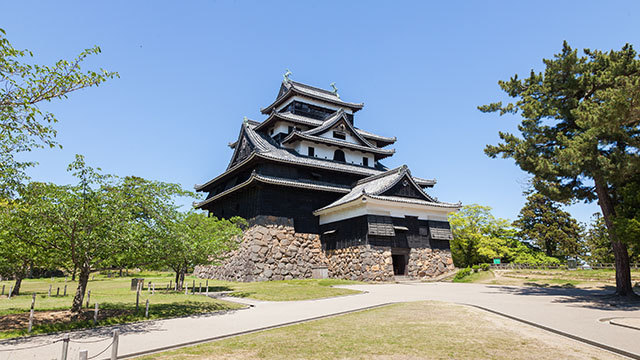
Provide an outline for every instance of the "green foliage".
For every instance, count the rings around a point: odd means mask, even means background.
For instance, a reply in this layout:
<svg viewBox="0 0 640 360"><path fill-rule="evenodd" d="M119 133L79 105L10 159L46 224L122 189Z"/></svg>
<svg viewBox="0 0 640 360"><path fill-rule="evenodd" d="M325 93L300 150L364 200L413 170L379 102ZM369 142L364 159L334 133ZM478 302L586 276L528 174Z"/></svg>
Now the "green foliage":
<svg viewBox="0 0 640 360"><path fill-rule="evenodd" d="M477 264L476 264L471 267L473 271L474 272L478 272L480 268L481 267Z"/></svg>
<svg viewBox="0 0 640 360"><path fill-rule="evenodd" d="M454 281L458 281L463 279L468 276L472 274L472 269L468 267L461 269L455 274Z"/></svg>
<svg viewBox="0 0 640 360"><path fill-rule="evenodd" d="M7 38L4 30L0 29L0 197L14 195L15 191L26 178L24 170L35 163L16 160L16 154L44 146L53 147L58 145L55 141L56 131L52 125L58 121L52 113L44 112L39 105L43 102L57 99L66 98L69 93L87 87L96 86L119 75L105 70L82 72L81 65L88 56L100 53L100 48L96 46L83 51L72 61L60 60L52 66L33 65L24 62L23 58L33 57L31 51L14 49Z"/></svg>
<svg viewBox="0 0 640 360"><path fill-rule="evenodd" d="M488 263L484 263L480 264L480 269L483 271L487 271L490 269L491 265Z"/></svg>
<svg viewBox="0 0 640 360"><path fill-rule="evenodd" d="M587 252L587 256L586 259L589 264L613 263L615 260L611 243L606 226L604 222L604 219L600 213L593 214L591 222L585 233L585 244Z"/></svg>
<svg viewBox="0 0 640 360"><path fill-rule="evenodd" d="M636 182L640 169L640 61L635 50L628 44L618 51L604 51L585 49L582 57L565 42L562 51L551 59L544 59L545 71L538 73L532 72L523 81L516 75L508 81L500 81L499 85L515 102L504 105L500 102L478 107L482 112L498 112L502 114L519 114L522 118L518 128L522 137L500 131L501 144L486 146L485 153L492 157L513 158L520 168L535 176L534 186L538 191L554 200L565 202L598 200L612 243L616 260L617 279L616 292L621 295L632 294L627 246L640 241L638 237L621 235L637 230L632 216L625 215L621 218L616 215L620 204L629 202L624 198L630 194L621 190ZM623 231L617 230L622 225Z"/></svg>
<svg viewBox="0 0 640 360"><path fill-rule="evenodd" d="M450 244L454 263L458 267L465 267L477 264L490 262L495 258L500 258L502 262L529 263L533 264L546 263L558 263L557 259L548 257L541 252L527 246L516 238L516 232L505 219L496 219L491 213L491 208L474 204L464 206L459 212L451 214L449 218L454 237Z"/></svg>
<svg viewBox="0 0 640 360"><path fill-rule="evenodd" d="M569 256L575 257L583 252L581 240L581 229L576 220L567 212L560 209L560 207L547 197L539 193L532 193L527 198L527 202L521 210L517 219L513 224L518 230L518 237L524 241L534 244L543 251L547 256L552 257L565 258Z"/></svg>
<svg viewBox="0 0 640 360"><path fill-rule="evenodd" d="M232 250L236 248L242 234L242 230L247 224L244 219L237 217L229 219L220 219L193 212L182 213L174 212L161 218L158 233L154 243L156 254L151 257L156 260L156 264L172 268L176 273L176 281L178 288L182 288L184 277L188 270L199 264L213 264L218 262L226 256Z"/></svg>

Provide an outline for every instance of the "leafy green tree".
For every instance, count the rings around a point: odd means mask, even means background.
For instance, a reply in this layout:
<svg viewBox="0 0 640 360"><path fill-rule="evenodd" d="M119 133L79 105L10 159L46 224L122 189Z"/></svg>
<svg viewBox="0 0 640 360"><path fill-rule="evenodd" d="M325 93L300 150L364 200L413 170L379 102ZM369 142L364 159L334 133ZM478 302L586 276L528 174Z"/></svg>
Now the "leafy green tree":
<svg viewBox="0 0 640 360"><path fill-rule="evenodd" d="M247 224L244 219L237 217L229 219L220 219L200 213L190 212L184 213L176 212L173 218L165 222L165 234L157 239L157 249L163 252L164 256L154 256L161 264L169 267L175 271L177 288L181 291L184 282L185 274L196 265L203 264L215 264L226 257L229 252L237 247L243 229Z"/></svg>
<svg viewBox="0 0 640 360"><path fill-rule="evenodd" d="M562 51L553 58L544 60L545 70L539 73L532 71L526 79L519 79L517 75L506 81L500 81L499 85L515 102L504 105L500 102L478 107L482 112L498 112L502 114L518 114L523 118L518 127L522 137L509 133L500 132L501 143L495 146L490 145L485 148L486 154L493 157L513 158L520 168L534 175L537 180L534 185L537 191L557 201L564 202L597 200L609 232L616 263L616 294L623 296L633 294L630 274L627 238L622 237L616 225L617 207L623 200L619 190L633 180L634 175L640 173L640 133L640 60L631 45L626 45L619 51L606 52L584 49L585 56L580 56L565 41Z"/></svg>
<svg viewBox="0 0 640 360"><path fill-rule="evenodd" d="M78 285L71 309L74 313L80 311L87 287L89 276L92 270L111 266L123 260L127 265L137 265L144 261L151 261L142 255L148 253L148 243L152 238L152 227L156 226L156 211L163 207L173 209L173 203L167 199L177 192L182 193L178 185L160 183L132 177L123 179L110 175L104 175L86 165L83 157L78 155L75 161L68 168L78 180L78 184L61 186L53 184L37 183L30 184L34 189L25 200L33 205L33 217L48 229L47 233L39 238L38 247L55 252L59 264L78 270Z"/></svg>
<svg viewBox="0 0 640 360"><path fill-rule="evenodd" d="M546 263L558 263L557 259L545 256L544 253L528 247L516 238L516 230L512 228L508 220L495 218L491 213L491 207L474 204L464 206L461 210L449 216L454 238L451 242L451 250L454 263L457 267L465 267L483 263L490 263L493 259L498 258L503 262L535 264Z"/></svg>
<svg viewBox="0 0 640 360"><path fill-rule="evenodd" d="M539 248L543 250L547 256L552 257L565 258L569 256L577 257L582 251L582 243L581 229L578 223L568 212L564 211L555 203L547 197L539 193L532 193L527 197L527 201L524 206L520 211L518 218L513 224L518 230L518 236L523 240L534 244Z"/></svg>
<svg viewBox="0 0 640 360"><path fill-rule="evenodd" d="M16 154L22 152L45 146L53 147L58 145L55 140L56 132L52 125L58 121L54 115L41 109L41 103L57 99L66 98L69 93L86 87L97 86L107 80L118 76L117 73L104 70L83 72L80 66L87 57L101 52L98 46L83 51L72 61L60 60L51 66L34 65L23 62L23 58L33 57L31 51L14 49L8 40L4 30L0 28L0 196L14 196L16 188L27 179L24 170L35 163L16 160Z"/></svg>
<svg viewBox="0 0 640 360"><path fill-rule="evenodd" d="M585 233L585 245L587 253L587 257L586 258L589 264L594 264L613 263L615 259L614 258L611 242L603 217L599 212L592 215L592 220Z"/></svg>
<svg viewBox="0 0 640 360"><path fill-rule="evenodd" d="M28 275L31 268L35 265L42 267L47 267L50 265L49 258L49 254L36 246L37 240L47 230L39 226L32 215L30 204L20 200L0 200L0 274L13 278L15 281L11 295L15 296L19 295L22 282ZM24 187L22 191L29 191L29 187Z"/></svg>

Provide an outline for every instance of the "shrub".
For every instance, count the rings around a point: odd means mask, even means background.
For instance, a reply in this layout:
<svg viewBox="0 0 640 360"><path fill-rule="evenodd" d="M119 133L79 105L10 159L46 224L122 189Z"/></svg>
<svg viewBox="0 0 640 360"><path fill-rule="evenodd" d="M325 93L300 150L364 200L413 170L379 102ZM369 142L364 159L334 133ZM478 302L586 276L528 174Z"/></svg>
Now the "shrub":
<svg viewBox="0 0 640 360"><path fill-rule="evenodd" d="M473 272L477 272L476 273L478 272L480 268L479 265L475 264L477 265L473 265L472 268Z"/></svg>
<svg viewBox="0 0 640 360"><path fill-rule="evenodd" d="M491 265L488 263L482 263L484 264L480 264L480 269L483 271L487 271L489 270Z"/></svg>
<svg viewBox="0 0 640 360"><path fill-rule="evenodd" d="M464 278L472 273L472 269L468 267L457 271L459 272L455 274L454 281L456 280L460 280Z"/></svg>

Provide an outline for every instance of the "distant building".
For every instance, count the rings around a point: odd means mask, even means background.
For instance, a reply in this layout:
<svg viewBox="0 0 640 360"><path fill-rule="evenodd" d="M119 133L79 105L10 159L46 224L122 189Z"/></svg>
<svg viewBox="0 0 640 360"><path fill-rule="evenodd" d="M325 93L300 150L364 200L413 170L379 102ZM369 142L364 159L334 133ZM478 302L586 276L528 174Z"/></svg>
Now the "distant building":
<svg viewBox="0 0 640 360"><path fill-rule="evenodd" d="M397 138L378 135L355 126L354 115L364 104L343 101L335 91L330 91L291 81L286 76L274 102L260 111L268 117L262 122L244 119L237 141L229 144L234 151L226 171L208 182L195 187L197 191L208 193L206 199L194 206L220 218L242 217L259 226L283 231L294 238L301 234L316 234L304 238L318 244L309 247L321 248L322 252L303 256L297 251L275 251L271 240L278 242L277 234L263 230L259 231L260 242L252 248L265 247L254 256L247 245L221 267L200 269L200 275L248 281L312 276L308 262L299 258L313 259L313 267L328 266L329 276L370 280L388 280L394 276L433 277L452 269L449 245L452 236L447 219L448 213L459 209L461 205L441 202L428 195L424 190L434 186L437 181L414 177L406 166L389 170L380 161L393 155L396 150L386 148L395 142ZM295 269L281 270L278 262L295 262ZM269 254L290 253L274 261ZM245 236L245 244L253 242Z"/></svg>

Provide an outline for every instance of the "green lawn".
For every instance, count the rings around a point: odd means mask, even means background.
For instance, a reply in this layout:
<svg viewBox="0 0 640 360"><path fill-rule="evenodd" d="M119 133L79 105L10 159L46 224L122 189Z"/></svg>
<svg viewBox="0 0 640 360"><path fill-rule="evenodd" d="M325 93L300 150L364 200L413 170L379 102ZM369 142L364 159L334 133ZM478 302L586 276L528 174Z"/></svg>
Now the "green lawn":
<svg viewBox="0 0 640 360"><path fill-rule="evenodd" d="M10 299L6 296L13 281L0 281L0 288L5 284L5 296L0 297L0 338L6 338L27 335L26 331L32 294L36 292L35 314L36 320L31 334L36 334L90 327L93 326L93 309L97 301L100 309L98 325L107 325L144 320L144 308L146 300L150 301L149 319L169 318L204 313L237 309L244 306L238 304L191 294L192 284L196 283L196 294L201 288L204 293L206 280L189 277L185 280L189 287L189 295L179 292L162 290L174 279L172 273L138 273L133 275L145 279L145 290L141 293L139 312L135 311L136 292L130 290L130 283L133 276L109 278L98 274L89 283L88 288L91 292L89 308L77 319L72 320L69 311L77 283L64 278L30 279L23 281L21 295ZM332 285L354 283L348 281L325 279L323 280L298 280L252 283L240 283L209 280L209 291L230 291L233 296L275 301L302 300L344 295L358 293L351 290L329 287ZM150 280L155 286L155 291L153 295L146 289ZM47 296L50 284L52 288L52 296ZM67 287L67 295L63 296L65 284ZM60 295L56 295L59 287Z"/></svg>
<svg viewBox="0 0 640 360"><path fill-rule="evenodd" d="M497 270L493 269L488 272L480 272L464 278L460 282L471 282L504 285L532 286L600 288L611 286L615 286L615 271L611 269L583 270L549 269L513 269ZM640 285L640 270L631 270L632 283L639 287Z"/></svg>
<svg viewBox="0 0 640 360"><path fill-rule="evenodd" d="M148 356L142 359L172 360L267 359L476 359L562 359L616 359L614 355L586 345L507 319L474 308L437 302L416 302L399 304L255 333Z"/></svg>

